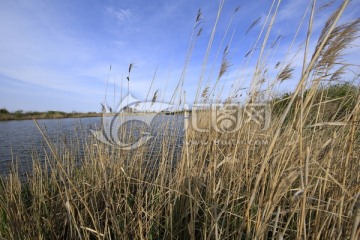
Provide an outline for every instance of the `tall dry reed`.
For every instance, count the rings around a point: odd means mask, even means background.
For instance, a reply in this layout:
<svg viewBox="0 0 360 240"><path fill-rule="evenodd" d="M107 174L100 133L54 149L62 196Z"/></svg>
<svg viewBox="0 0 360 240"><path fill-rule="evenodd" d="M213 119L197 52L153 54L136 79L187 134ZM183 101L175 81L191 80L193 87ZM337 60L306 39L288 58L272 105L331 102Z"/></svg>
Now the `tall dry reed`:
<svg viewBox="0 0 360 240"><path fill-rule="evenodd" d="M357 36L359 28L359 20L339 25L338 21L349 1L345 0L326 22L314 52L310 52L309 44L317 1L312 1L304 52L302 70L299 76L294 75L291 63L277 64L278 74L269 89L281 82L298 77L294 92L282 98L266 101L273 113L266 131L254 122L245 122L236 132L217 131L212 126L211 117L214 112L208 109L200 110L196 119L192 115L183 139L181 129L172 128L162 135L157 146L147 145L128 151L103 144L94 138L84 143L73 143L59 151L44 132L39 128L50 150L43 160L33 154L33 171L23 182L15 166L9 175L0 179L0 237L8 239L359 239L360 235L360 160L360 140L359 136L360 96L358 88L351 86L339 96L332 94L331 85L323 88L322 83L330 78L335 83L345 71L343 64L334 72L344 51ZM246 119L246 108L262 98L259 77L264 71L262 61L267 58L266 48L269 34L276 14L271 14L271 9L266 21L270 21L261 47L259 59L255 68L249 101L242 108L242 118ZM181 95L187 67L197 35L194 31L184 68L174 97ZM202 90L203 77L202 71L195 101L211 102L208 85ZM225 50L217 81L221 78L228 69L227 54ZM85 148L80 166L74 155L74 149L80 144ZM195 22L195 30L201 22L202 14L200 9ZM276 12L281 1L274 0L272 8ZM206 50L210 51L216 24ZM208 51L204 59L203 71L207 67ZM259 18L248 29L247 33L259 23ZM219 18L223 4L221 0L216 23ZM154 103L159 95L157 90L153 98ZM171 121L162 123L169 126L175 122ZM182 144L177 141L181 136ZM227 102L237 101L231 98ZM230 127L226 124L220 127Z"/></svg>

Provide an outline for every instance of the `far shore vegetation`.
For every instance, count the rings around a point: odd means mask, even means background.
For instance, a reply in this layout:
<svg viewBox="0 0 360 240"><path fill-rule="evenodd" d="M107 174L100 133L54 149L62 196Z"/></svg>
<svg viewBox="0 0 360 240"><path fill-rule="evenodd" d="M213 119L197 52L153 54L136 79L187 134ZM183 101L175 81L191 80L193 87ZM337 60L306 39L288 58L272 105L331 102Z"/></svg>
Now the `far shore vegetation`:
<svg viewBox="0 0 360 240"><path fill-rule="evenodd" d="M5 108L1 108L0 111L0 121L15 120L19 120L40 119L50 119L71 118L92 117L97 117L101 116L101 113L93 112L81 113L83 112L73 112L69 113L61 111L49 111L45 112L31 111L27 111L19 110L12 112L9 111Z"/></svg>

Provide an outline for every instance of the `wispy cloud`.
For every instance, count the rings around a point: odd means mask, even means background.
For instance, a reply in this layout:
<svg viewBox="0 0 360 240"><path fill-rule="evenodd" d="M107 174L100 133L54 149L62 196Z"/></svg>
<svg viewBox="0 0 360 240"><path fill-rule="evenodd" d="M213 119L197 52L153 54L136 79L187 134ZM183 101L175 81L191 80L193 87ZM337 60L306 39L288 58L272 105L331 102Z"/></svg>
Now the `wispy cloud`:
<svg viewBox="0 0 360 240"><path fill-rule="evenodd" d="M304 13L308 4L311 4L311 1L284 1L283 5L280 9L278 13L278 16L276 20L278 22L285 21L289 21L294 22L292 21L297 21L300 16L301 18Z"/></svg>
<svg viewBox="0 0 360 240"><path fill-rule="evenodd" d="M203 14L202 26L204 30L198 39L187 69L184 87L187 93L187 100L191 102L195 94L203 60L216 16L218 5L218 1L198 0L181 0L174 2L163 0L156 1L146 4L141 0L105 1L92 1L80 0L75 2L68 0L59 1L14 0L0 2L0 64L0 107L7 107L12 110L19 108L35 110L53 107L57 109L86 111L91 110L99 110L99 102L103 101L105 88L111 63L110 84L114 83L116 77L116 89L119 94L121 85L121 76L126 76L129 62L135 61L130 88L135 97L142 99L146 97L155 69L159 66L152 91L159 88L166 101L171 97L182 72L197 11L201 7ZM232 64L225 85L224 92L229 92L233 86L243 87L248 85L253 74L255 61L260 47L255 48L252 58L247 65L248 58L244 57L256 40L271 3L265 0L248 2L240 6L240 10L234 18L228 34L225 38L221 51L230 40L231 34L234 30L233 40L229 52L229 60ZM288 56L284 57L304 11L308 5L308 1L286 1L282 4L267 47L269 49L279 34L286 37L280 39L272 51L269 65L275 65L277 61L290 61L301 43L302 35L296 41ZM216 53L237 3L226 1L217 28L205 78L210 84L215 79L209 79L210 71L217 72L221 57L215 60ZM325 10L315 23L311 47L317 39L319 31L329 12ZM359 10L353 6L347 12L343 19L359 16ZM302 64L301 57L297 56L292 61L295 67ZM248 28L259 17L263 18L245 35ZM125 82L123 88L123 94L127 90ZM354 0L354 6L360 1ZM307 33L302 29L301 34ZM20 101L25 97L27 101ZM350 53L354 55L355 49Z"/></svg>
<svg viewBox="0 0 360 240"><path fill-rule="evenodd" d="M120 23L123 23L130 19L134 18L134 16L133 12L129 9L114 9L113 7L109 6L107 8L106 6L106 11L111 15L117 19Z"/></svg>

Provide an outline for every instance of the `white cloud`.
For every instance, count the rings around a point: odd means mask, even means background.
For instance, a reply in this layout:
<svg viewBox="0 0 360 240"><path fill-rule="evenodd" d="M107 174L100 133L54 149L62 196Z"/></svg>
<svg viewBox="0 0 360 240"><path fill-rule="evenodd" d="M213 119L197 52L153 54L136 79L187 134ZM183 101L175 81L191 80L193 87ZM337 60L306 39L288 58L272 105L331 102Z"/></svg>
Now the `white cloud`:
<svg viewBox="0 0 360 240"><path fill-rule="evenodd" d="M116 18L118 21L122 23L135 17L134 16L134 15L130 9L115 9L112 7L107 7L106 10L109 14Z"/></svg>
<svg viewBox="0 0 360 240"><path fill-rule="evenodd" d="M285 5L280 5L280 9L278 13L277 20L275 20L279 22L282 21L297 20L298 17L302 16L308 6L307 7L305 3L308 1L289 1L284 4Z"/></svg>
<svg viewBox="0 0 360 240"><path fill-rule="evenodd" d="M158 72L150 93L160 88L161 98L165 95L165 101L171 98L172 93L180 77L184 63L195 16L199 7L203 10L204 18L202 22L204 30L197 42L187 70L184 87L187 93L187 101L191 102L194 98L201 70L201 66L211 32L218 5L204 0L194 2L190 0L181 0L174 3L165 0L157 1L147 5L138 0L119 1L115 4L105 6L101 1L94 1L84 4L75 4L70 1L50 2L27 0L22 3L17 0L0 2L0 80L7 84L0 89L0 95L12 88L13 99L20 98L29 86L35 91L27 93L31 102L31 93L34 99L41 97L44 90L58 93L65 98L69 95L78 96L78 101L96 102L95 109L103 99L110 66L112 64L108 93L112 104L113 84L116 74L117 98L120 94L121 76L126 77L129 63L135 61L135 67L131 74L130 91L137 97L141 99L147 95L155 69L158 65ZM247 87L253 75L255 59L260 49L258 46L252 59L247 65L244 56L252 45L250 41L255 41L260 28L254 29L245 36L245 31L255 19L268 11L266 0L261 0L264 4L252 3L237 14L231 27L236 29L229 56L231 66L227 79L222 79L220 86L225 83L224 93L228 92L230 88ZM277 61L289 62L296 53L298 45L303 41L307 22L306 20L292 49L286 59L287 48L307 6L303 1L286 1L280 8L278 19L275 24L267 48L275 40L278 33L285 36L269 56L269 67L275 65ZM225 6L218 26L204 79L204 85L207 81L214 83L221 59L220 55L215 63L215 69L212 69L215 54L234 7L230 0ZM317 16L314 26L314 34L311 39L311 49L313 49L318 33L327 17L324 10L323 16ZM292 61L294 67L298 68L302 63L302 57L299 53ZM345 18L356 16L359 11L355 8L351 8ZM351 49L352 62L356 62L355 49ZM210 70L214 70L213 78L208 80ZM125 80L122 93L127 92L127 84ZM7 101L5 96L0 96L0 101ZM65 102L60 107L72 106ZM35 110L39 103L34 101ZM228 42L230 32L224 41ZM90 102L85 109L91 109Z"/></svg>

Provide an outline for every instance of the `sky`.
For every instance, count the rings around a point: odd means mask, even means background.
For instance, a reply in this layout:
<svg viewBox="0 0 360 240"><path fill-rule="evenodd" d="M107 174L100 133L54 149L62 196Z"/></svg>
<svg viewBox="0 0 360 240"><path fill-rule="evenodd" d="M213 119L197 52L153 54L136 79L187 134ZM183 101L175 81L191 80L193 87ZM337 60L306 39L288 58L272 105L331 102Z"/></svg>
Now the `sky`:
<svg viewBox="0 0 360 240"><path fill-rule="evenodd" d="M137 0L0 0L0 108L6 108L11 111L21 110L28 111L46 111L50 110L87 112L92 111L99 112L106 96L106 104L115 110L128 91L127 80L129 64L133 63L129 84L130 93L136 98L142 100L151 100L157 89L157 101L169 102L185 68L183 89L186 93L186 100L189 104L194 100L200 78L202 81L202 90L207 84L214 87L225 47L228 46L227 59L229 63L229 68L211 93L219 94L224 97L240 89L245 93L249 88L266 30L258 37L263 27L268 24L274 11L270 14L270 18L266 21L272 2L268 0L247 1L243 0L225 0L218 19L207 61L204 68L204 61L217 17L220 0L157 0L151 1ZM268 74L269 80L276 72L274 67L279 60L283 64L291 63L295 67L301 67L302 60L301 51L306 34L307 14L297 37L293 42L293 37L309 5L309 1L299 0L281 1L263 56L269 69ZM333 5L317 13L310 48L314 48L320 31L329 14L342 2L336 0ZM357 19L360 15L360 0L354 0L341 19L339 23ZM359 43L357 39L345 59L357 65L360 58ZM291 91L298 79L294 78L278 86L279 91ZM192 39L196 39L190 59L186 61ZM194 25L199 8L203 16L198 26ZM318 8L328 1L319 0L317 4ZM196 38L197 31L202 27L204 31ZM247 54L257 41L254 52ZM248 31L249 27L258 19L258 23Z"/></svg>

